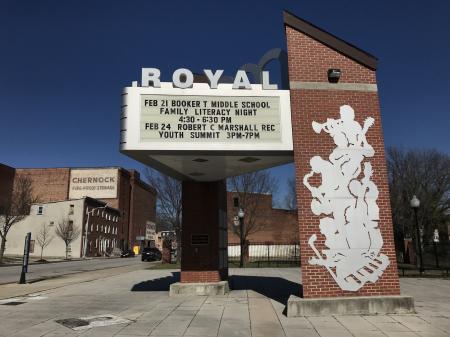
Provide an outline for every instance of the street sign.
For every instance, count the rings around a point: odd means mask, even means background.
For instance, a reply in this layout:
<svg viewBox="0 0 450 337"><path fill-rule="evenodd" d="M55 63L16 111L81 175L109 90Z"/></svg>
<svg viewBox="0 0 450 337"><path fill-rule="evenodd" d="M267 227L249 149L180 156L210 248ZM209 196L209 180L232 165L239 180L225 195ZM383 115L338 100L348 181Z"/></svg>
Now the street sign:
<svg viewBox="0 0 450 337"><path fill-rule="evenodd" d="M25 238L24 251L22 265L22 269L20 277L19 284L22 284L26 283L25 275L28 271L29 255L30 250L31 232L28 232Z"/></svg>
<svg viewBox="0 0 450 337"><path fill-rule="evenodd" d="M434 232L433 237L433 241L436 243L440 242L439 241L439 233L438 229L435 229Z"/></svg>

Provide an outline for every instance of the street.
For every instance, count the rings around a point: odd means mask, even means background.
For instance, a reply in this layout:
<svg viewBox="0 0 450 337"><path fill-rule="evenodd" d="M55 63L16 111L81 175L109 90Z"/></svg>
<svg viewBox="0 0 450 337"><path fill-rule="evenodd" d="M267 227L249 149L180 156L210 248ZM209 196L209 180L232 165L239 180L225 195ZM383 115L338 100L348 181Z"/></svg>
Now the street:
<svg viewBox="0 0 450 337"><path fill-rule="evenodd" d="M26 277L27 282L50 278L58 277L64 275L88 271L125 266L144 263L140 260L140 255L133 258L119 258L79 260L59 262L43 264L33 264L29 265ZM22 267L20 266L2 266L0 269L0 284L18 282Z"/></svg>
<svg viewBox="0 0 450 337"><path fill-rule="evenodd" d="M307 317L286 317L283 312L288 296L300 290L299 268L260 268L230 269L230 293L224 296L194 296L168 297L169 284L179 280L179 270L166 270L150 269L151 264L138 264L136 258L136 264L129 266L68 275L60 279L40 281L29 285L10 284L0 286L0 337L44 336L49 337L91 336L102 337L160 336L269 337L397 337L444 337L450 335L450 283L448 279L401 278L402 293L414 296L417 314L399 315L362 315ZM21 296L10 297L23 291ZM38 291L39 283L44 291ZM86 278L86 274L93 274L90 278Z"/></svg>

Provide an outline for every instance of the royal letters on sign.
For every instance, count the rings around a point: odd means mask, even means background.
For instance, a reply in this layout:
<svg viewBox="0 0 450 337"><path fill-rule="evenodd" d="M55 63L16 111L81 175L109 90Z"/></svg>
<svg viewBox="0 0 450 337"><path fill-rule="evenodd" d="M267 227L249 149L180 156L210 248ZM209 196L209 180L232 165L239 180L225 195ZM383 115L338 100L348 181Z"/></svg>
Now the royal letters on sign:
<svg viewBox="0 0 450 337"><path fill-rule="evenodd" d="M324 248L321 252L314 246L318 236L314 233L309 239L308 243L316 255L310 258L309 264L325 267L341 289L349 291L357 291L368 282L375 283L390 263L388 257L380 252L383 245L383 241L379 227L379 208L377 204L378 188L371 179L373 174L372 164L366 158L374 157L374 148L368 143L365 134L374 123L374 119L370 117L365 120L363 127L355 120L354 110L348 105L342 105L340 109L340 119L329 119L324 123L312 122L312 128L317 133L326 132L332 137L336 146L327 160L317 155L310 159L311 172L305 175L303 182L310 192L313 198L311 204L312 213L320 218L319 232L325 236ZM312 184L310 178L314 175L321 175L321 185Z"/></svg>

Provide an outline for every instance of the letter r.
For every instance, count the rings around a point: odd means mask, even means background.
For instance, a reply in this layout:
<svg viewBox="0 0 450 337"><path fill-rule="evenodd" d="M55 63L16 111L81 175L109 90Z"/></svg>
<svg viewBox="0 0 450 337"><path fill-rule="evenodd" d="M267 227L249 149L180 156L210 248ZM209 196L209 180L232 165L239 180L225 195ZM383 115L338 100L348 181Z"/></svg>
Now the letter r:
<svg viewBox="0 0 450 337"><path fill-rule="evenodd" d="M142 68L141 85L141 86L146 87L151 86L156 88L160 88L161 87L160 82L160 70L156 68Z"/></svg>

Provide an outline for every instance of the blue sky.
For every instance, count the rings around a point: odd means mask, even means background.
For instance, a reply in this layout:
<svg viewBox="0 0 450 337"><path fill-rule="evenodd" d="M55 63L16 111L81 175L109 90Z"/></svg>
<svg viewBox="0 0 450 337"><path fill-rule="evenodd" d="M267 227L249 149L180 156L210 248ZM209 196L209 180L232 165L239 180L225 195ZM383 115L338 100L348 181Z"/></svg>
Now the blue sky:
<svg viewBox="0 0 450 337"><path fill-rule="evenodd" d="M122 88L139 79L141 67L159 67L167 81L173 70L182 66L200 72L202 68L223 69L230 75L242 64L257 61L269 48L285 47L282 10L286 9L378 57L379 61L378 80L386 145L394 145L410 148L434 148L450 154L450 112L448 101L450 97L450 3L446 1L378 1L369 3L360 1L183 1L10 1L0 0L0 162L16 167L99 166L121 166L140 169L142 165L118 153L120 98ZM293 175L292 165L286 165L272 170L281 182L280 194L284 191L286 178Z"/></svg>

